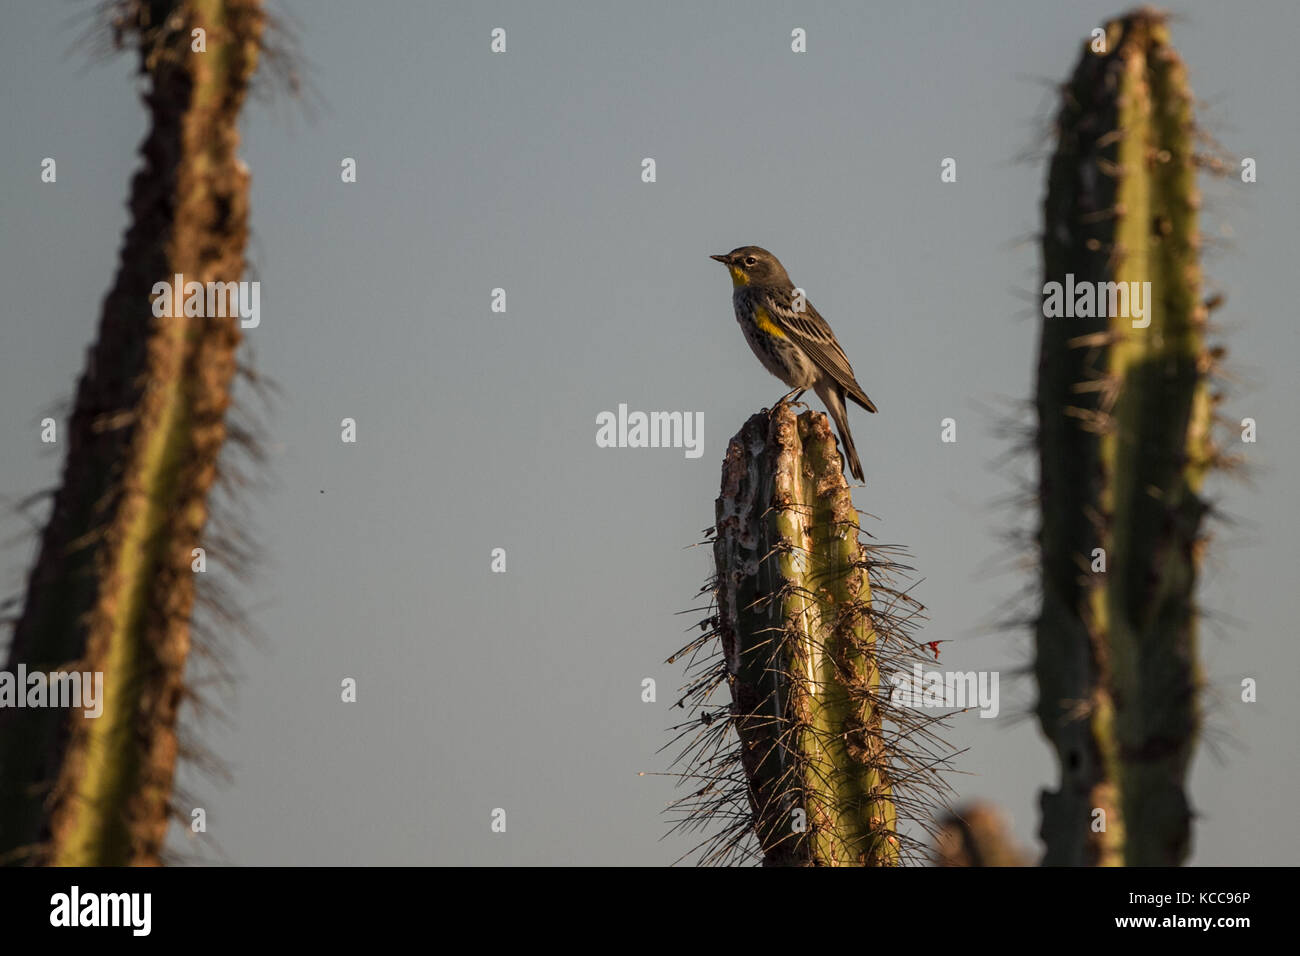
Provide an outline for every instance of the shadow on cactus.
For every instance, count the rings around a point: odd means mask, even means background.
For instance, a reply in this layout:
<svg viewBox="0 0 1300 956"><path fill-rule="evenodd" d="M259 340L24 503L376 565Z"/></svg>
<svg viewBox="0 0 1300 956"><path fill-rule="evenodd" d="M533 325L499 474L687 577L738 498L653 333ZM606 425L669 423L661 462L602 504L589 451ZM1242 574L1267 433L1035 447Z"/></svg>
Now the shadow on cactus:
<svg viewBox="0 0 1300 956"><path fill-rule="evenodd" d="M703 834L691 855L705 865L762 860L764 865L889 866L926 858L928 838L947 789L939 773L952 756L936 732L948 715L894 706L885 674L908 671L922 659L922 646L911 636L923 610L897 583L907 568L894 561L901 549L864 544L837 446L825 414L779 408L752 416L727 448L712 537L716 573L703 592L713 595L712 614L701 623L702 633L669 660L687 659L687 681L679 706L687 709L691 719L673 729L684 750L674 765L688 793L671 806L676 829Z"/></svg>

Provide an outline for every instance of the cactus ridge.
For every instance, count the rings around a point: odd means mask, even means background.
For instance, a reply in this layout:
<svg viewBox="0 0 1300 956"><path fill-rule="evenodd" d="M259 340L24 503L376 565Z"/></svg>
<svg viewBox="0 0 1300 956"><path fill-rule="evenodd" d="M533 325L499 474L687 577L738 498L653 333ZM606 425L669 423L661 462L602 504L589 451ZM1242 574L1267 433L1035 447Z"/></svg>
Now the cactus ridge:
<svg viewBox="0 0 1300 956"><path fill-rule="evenodd" d="M193 641L191 618L199 599L191 552L196 545L231 545L221 561L235 564L250 553L237 536L207 537L213 488L240 479L238 471L219 472L218 459L229 438L256 459L256 432L227 423L240 333L237 316L153 315L152 285L181 273L188 281L235 281L244 274L250 173L238 158L237 119L259 60L266 19L258 0L183 0L163 5L125 1L107 6L118 43L130 39L149 84L144 99L152 122L141 149L145 165L131 180L130 215L114 286L105 298L98 335L76 393L63 473L7 653L7 669L74 670L103 674L103 711L98 719L56 708L0 712L0 863L75 865L150 865L162 862L165 834L178 805L172 787L177 760L195 751L178 733L180 705L197 696L184 677ZM240 622L235 605L213 589L204 603L219 623ZM209 53L192 55L190 26L206 27Z"/></svg>
<svg viewBox="0 0 1300 956"><path fill-rule="evenodd" d="M1177 865L1189 851L1191 811L1184 782L1201 722L1195 591L1208 506L1199 495L1207 472L1226 463L1210 434L1216 402L1209 385L1223 351L1205 346L1208 306L1200 298L1197 168L1203 168L1184 66L1171 45L1164 16L1146 8L1106 24L1106 53L1085 49L1064 94L1057 122L1058 144L1049 169L1042 241L1045 282L1149 287L1145 317L1099 309L1090 317L1043 316L1037 387L1040 524L1038 534L1041 604L1035 630L1039 722L1058 755L1060 786L1042 795L1042 833L1050 865Z"/></svg>
<svg viewBox="0 0 1300 956"><path fill-rule="evenodd" d="M948 715L895 706L884 673L909 672L923 651L912 635L924 610L899 584L909 568L899 562L903 549L864 543L835 440L824 414L780 408L753 416L729 444L712 537L716 574L701 592L713 598L699 635L669 660L686 659L688 679L679 702L691 718L673 729L684 748L674 765L689 793L672 804L679 829L706 832L691 852L702 865L762 860L765 865L893 865L922 858L946 789L939 774L951 757L937 730ZM899 820L916 824L922 835L903 832ZM718 700L726 686L731 701Z"/></svg>

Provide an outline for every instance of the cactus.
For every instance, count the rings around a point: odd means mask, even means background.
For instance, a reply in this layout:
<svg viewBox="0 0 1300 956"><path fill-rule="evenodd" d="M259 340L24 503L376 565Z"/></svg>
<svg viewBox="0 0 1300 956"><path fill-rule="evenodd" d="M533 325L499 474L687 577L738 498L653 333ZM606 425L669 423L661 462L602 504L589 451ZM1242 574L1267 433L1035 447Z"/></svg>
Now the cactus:
<svg viewBox="0 0 1300 956"><path fill-rule="evenodd" d="M1214 357L1204 344L1207 311L1199 301L1198 204L1191 92L1162 15L1143 9L1106 24L1104 52L1087 46L1064 94L1057 123L1059 141L1049 171L1042 242L1046 283L1151 283L1146 316L1139 320L1108 307L1109 318L1049 317L1045 305L1037 381L1040 528L1038 535L1042 606L1035 628L1038 718L1060 761L1060 788L1042 795L1042 834L1048 865L1176 865L1186 859L1191 821L1184 783L1199 724L1194 593L1201 548L1202 480L1216 458L1209 434L1213 404L1207 383Z"/></svg>
<svg viewBox="0 0 1300 956"><path fill-rule="evenodd" d="M240 334L237 317L204 318L176 315L153 317L152 286L176 275L200 282L238 280L244 270L249 177L237 155L237 117L258 59L264 17L259 0L195 0L167 3L114 3L116 35L136 38L152 126L141 148L145 166L132 179L130 217L114 285L104 301L99 332L77 390L64 469L9 649L7 670L103 672L104 710L97 719L53 708L0 710L0 862L75 866L159 863L178 748L176 729L195 593L191 552L207 522L207 497L227 430L225 419ZM192 28L206 31L206 52L192 52Z"/></svg>
<svg viewBox="0 0 1300 956"><path fill-rule="evenodd" d="M898 829L899 785L937 787L934 759L909 760L885 731L884 721L894 716L881 680L885 660L900 666L918 647L903 634L908 618L891 611L901 595L881 583L875 588L881 607L873 607L873 578L884 577L891 562L876 560L859 538L859 524L826 415L809 411L799 416L784 405L752 417L728 446L714 530L716 616L705 622L708 633L682 650L694 654L715 638L720 655L686 690L701 716L683 729L699 728L687 779L704 783L679 805L695 823L728 816L734 826L713 838L704 860L721 859L752 834L765 865L897 865L907 849ZM934 742L929 722L901 713L898 722L925 747ZM724 682L730 689L731 705L724 713L710 710L709 695ZM739 746L720 753L729 726L736 730Z"/></svg>
<svg viewBox="0 0 1300 956"><path fill-rule="evenodd" d="M1023 867L1031 865L1029 855L1018 845L1008 816L997 806L983 801L977 801L956 810L941 821L935 848L935 865L943 867Z"/></svg>

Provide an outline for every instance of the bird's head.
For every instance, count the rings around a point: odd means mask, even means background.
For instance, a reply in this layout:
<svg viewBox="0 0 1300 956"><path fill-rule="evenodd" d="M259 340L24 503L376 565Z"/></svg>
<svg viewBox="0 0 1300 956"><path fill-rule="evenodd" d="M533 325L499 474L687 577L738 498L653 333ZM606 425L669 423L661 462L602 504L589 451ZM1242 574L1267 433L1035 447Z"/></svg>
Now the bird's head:
<svg viewBox="0 0 1300 956"><path fill-rule="evenodd" d="M788 276L778 259L769 252L757 246L742 246L724 255L713 255L711 258L727 266L733 281L733 285L737 287L755 284L759 285L789 283Z"/></svg>

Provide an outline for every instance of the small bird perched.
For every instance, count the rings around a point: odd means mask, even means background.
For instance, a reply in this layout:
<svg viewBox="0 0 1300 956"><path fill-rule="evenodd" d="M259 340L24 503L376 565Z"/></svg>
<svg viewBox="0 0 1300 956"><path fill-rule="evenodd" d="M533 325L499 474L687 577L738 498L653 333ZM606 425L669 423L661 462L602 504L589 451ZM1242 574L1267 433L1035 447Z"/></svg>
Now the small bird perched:
<svg viewBox="0 0 1300 956"><path fill-rule="evenodd" d="M776 405L797 399L811 387L834 418L853 478L860 481L865 478L848 426L845 395L873 414L878 410L857 382L849 362L829 326L812 305L804 299L796 300L795 289L781 263L770 252L755 246L744 246L724 255L710 256L728 267L733 281L733 304L737 319L753 352L766 369L792 389Z"/></svg>

